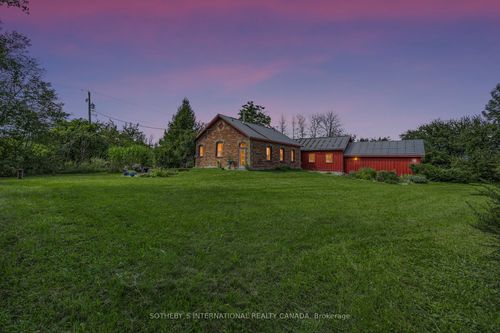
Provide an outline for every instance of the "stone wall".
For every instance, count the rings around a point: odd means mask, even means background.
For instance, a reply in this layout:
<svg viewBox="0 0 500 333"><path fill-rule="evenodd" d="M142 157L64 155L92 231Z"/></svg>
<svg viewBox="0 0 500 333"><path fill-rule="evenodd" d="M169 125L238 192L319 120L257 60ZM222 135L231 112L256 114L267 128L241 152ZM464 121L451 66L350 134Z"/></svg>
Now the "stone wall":
<svg viewBox="0 0 500 333"><path fill-rule="evenodd" d="M224 121L220 119L208 129L205 132L196 142L196 154L195 163L196 167L217 167L219 160L221 167L227 167L228 158L234 161L236 167L239 167L239 151L240 143L245 143L247 151L246 158L248 164L249 158L248 148L250 145L249 139ZM223 142L223 153L222 157L216 157L216 142ZM205 153L203 157L199 156L199 145L204 145L205 149Z"/></svg>
<svg viewBox="0 0 500 333"><path fill-rule="evenodd" d="M292 168L301 168L301 157L300 148L283 144L279 144L259 141L255 140L251 140L251 160L250 167L253 169L273 169L277 167L284 166L288 166ZM271 161L266 161L266 147L270 146L272 150L272 156ZM284 148L285 152L284 161L280 161L280 148ZM293 148L295 151L295 162L291 162L291 151Z"/></svg>

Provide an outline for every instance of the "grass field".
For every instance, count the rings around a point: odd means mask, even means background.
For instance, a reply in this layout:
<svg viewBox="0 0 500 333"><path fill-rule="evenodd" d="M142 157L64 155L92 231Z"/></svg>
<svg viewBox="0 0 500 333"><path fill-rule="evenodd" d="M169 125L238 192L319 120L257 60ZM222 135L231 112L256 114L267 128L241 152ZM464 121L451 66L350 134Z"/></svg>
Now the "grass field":
<svg viewBox="0 0 500 333"><path fill-rule="evenodd" d="M166 178L129 178L116 175L74 175L0 180L0 332L54 331L249 332L335 332L339 331L378 332L462 331L491 332L500 331L498 282L500 265L491 258L486 236L469 225L475 219L466 203L482 200L469 195L476 190L473 186L456 184L392 185L305 172L247 172L212 170L194 170ZM345 314L344 319L154 319L170 312L193 313L272 313Z"/></svg>

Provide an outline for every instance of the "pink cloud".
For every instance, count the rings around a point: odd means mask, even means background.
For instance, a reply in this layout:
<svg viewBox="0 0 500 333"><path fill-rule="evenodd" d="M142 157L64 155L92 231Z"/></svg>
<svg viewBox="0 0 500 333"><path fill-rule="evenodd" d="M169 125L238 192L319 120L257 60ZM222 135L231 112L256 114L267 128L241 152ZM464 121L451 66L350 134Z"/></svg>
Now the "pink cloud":
<svg viewBox="0 0 500 333"><path fill-rule="evenodd" d="M173 0L169 1L157 0L140 1L108 0L104 1L100 0L72 1L60 0L48 0L44 1L32 1L31 6L32 17L42 20L51 20L59 18L70 18L86 16L107 15L130 15L138 17L172 17L187 16L191 14L214 15L225 15L236 12L244 12L248 10L259 10L263 15L268 14L286 16L292 19L318 19L343 21L361 19L385 19L389 18L400 19L428 18L441 20L488 16L493 17L500 14L500 2L496 0L422 0L416 1L388 0L336 0L303 1L289 0L238 0L219 0L205 1Z"/></svg>

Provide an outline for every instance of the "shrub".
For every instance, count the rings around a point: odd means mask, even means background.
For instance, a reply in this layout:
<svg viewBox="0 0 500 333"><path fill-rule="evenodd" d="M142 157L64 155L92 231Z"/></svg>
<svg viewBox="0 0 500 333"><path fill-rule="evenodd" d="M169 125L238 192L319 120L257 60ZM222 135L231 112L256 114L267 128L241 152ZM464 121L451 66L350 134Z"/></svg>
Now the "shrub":
<svg viewBox="0 0 500 333"><path fill-rule="evenodd" d="M380 182L390 183L391 184L395 184L399 183L400 179L399 178L395 172L379 171L376 175L376 180Z"/></svg>
<svg viewBox="0 0 500 333"><path fill-rule="evenodd" d="M427 183L428 183L428 179L423 175L407 175L407 180L412 183L422 184Z"/></svg>
<svg viewBox="0 0 500 333"><path fill-rule="evenodd" d="M134 166L137 168L141 168L145 166L151 165L153 160L153 153L151 148L141 145L132 145L125 147L111 147L108 151L108 156L112 170L118 171L124 168L133 168Z"/></svg>
<svg viewBox="0 0 500 333"><path fill-rule="evenodd" d="M279 166L275 168L274 167L274 171L286 172L287 171L292 171L292 168L289 166L283 165L285 166Z"/></svg>
<svg viewBox="0 0 500 333"><path fill-rule="evenodd" d="M357 172L353 171L350 171L348 175L346 175L350 178L357 178Z"/></svg>
<svg viewBox="0 0 500 333"><path fill-rule="evenodd" d="M157 168L153 168L149 173L140 174L140 177L168 177L176 175L179 172L175 169Z"/></svg>
<svg viewBox="0 0 500 333"><path fill-rule="evenodd" d="M500 185L496 184L497 185L485 186L476 194L488 199L485 205L479 209L474 208L469 204L474 211L478 219L476 226L479 229L496 237L497 242L493 245L497 248L497 254L500 259Z"/></svg>
<svg viewBox="0 0 500 333"><path fill-rule="evenodd" d="M356 174L356 178L361 179L367 180L371 180L375 179L377 173L376 172L373 168L361 168Z"/></svg>
<svg viewBox="0 0 500 333"><path fill-rule="evenodd" d="M468 172L464 170L457 168L442 168L429 164L415 164L410 166L413 172L418 175L424 175L429 179L435 181L450 182L467 183L473 180Z"/></svg>
<svg viewBox="0 0 500 333"><path fill-rule="evenodd" d="M83 162L78 164L73 161L67 162L65 163L61 173L87 173L104 172L109 171L109 164L106 160L98 158L93 158L89 161Z"/></svg>

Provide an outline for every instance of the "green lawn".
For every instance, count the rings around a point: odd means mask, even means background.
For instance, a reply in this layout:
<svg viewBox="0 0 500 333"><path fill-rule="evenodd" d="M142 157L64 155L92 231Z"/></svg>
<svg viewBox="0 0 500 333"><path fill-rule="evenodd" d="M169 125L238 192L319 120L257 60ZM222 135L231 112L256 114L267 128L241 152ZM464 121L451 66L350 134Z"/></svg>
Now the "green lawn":
<svg viewBox="0 0 500 333"><path fill-rule="evenodd" d="M492 259L487 236L471 227L474 217L465 201L478 202L481 198L469 196L476 190L473 186L452 184L392 185L305 172L247 172L212 170L194 170L166 178L129 178L118 175L74 175L0 180L0 332L54 331L249 332L323 332L335 331L378 332L461 331L492 332L500 330L498 277L500 265ZM150 319L158 314L171 312L192 313L308 313L347 314L347 319L281 319L269 320L247 319Z"/></svg>

